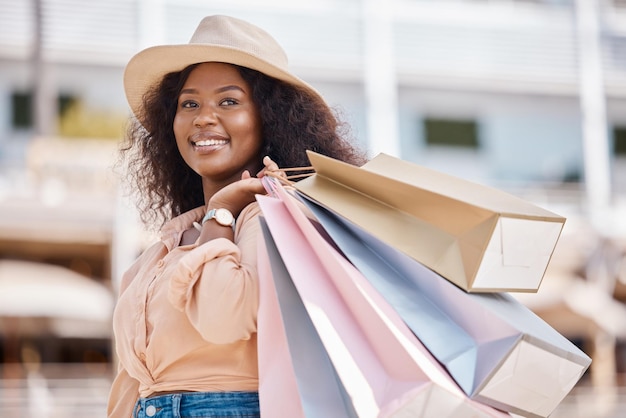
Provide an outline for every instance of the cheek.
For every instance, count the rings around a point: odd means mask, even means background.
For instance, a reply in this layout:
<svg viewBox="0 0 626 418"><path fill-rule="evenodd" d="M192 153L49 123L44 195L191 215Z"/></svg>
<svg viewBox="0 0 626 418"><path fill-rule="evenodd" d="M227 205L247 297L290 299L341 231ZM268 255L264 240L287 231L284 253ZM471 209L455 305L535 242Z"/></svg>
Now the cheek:
<svg viewBox="0 0 626 418"><path fill-rule="evenodd" d="M254 114L248 114L240 123L247 128L248 134L258 142L257 146L261 147L262 138L261 140L262 134L262 128L261 121L258 115Z"/></svg>
<svg viewBox="0 0 626 418"><path fill-rule="evenodd" d="M187 135L184 118L180 118L179 116L175 116L172 127L175 138L178 145L180 147L182 143L186 142Z"/></svg>
<svg viewBox="0 0 626 418"><path fill-rule="evenodd" d="M255 122L251 115L247 114L237 114L229 118L229 123L231 127L243 132L243 133L251 131L253 127Z"/></svg>
<svg viewBox="0 0 626 418"><path fill-rule="evenodd" d="M172 126L173 131L176 143L176 147L178 151L185 161L187 163L186 153L186 149L185 144L187 144L187 139L186 141L187 136L185 131L183 121L177 115L174 119Z"/></svg>

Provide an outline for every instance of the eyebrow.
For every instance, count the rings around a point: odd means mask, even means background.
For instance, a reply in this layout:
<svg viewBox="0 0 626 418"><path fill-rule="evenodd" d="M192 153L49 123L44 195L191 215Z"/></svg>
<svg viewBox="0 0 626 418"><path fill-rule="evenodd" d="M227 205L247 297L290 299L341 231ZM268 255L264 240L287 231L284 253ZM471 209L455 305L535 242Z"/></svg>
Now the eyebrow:
<svg viewBox="0 0 626 418"><path fill-rule="evenodd" d="M214 92L220 94L218 93L222 93L233 90L237 90L242 92L245 93L245 91L240 87L236 85L226 85L215 90ZM197 94L199 90L192 88L189 88L181 90L180 95L185 94Z"/></svg>

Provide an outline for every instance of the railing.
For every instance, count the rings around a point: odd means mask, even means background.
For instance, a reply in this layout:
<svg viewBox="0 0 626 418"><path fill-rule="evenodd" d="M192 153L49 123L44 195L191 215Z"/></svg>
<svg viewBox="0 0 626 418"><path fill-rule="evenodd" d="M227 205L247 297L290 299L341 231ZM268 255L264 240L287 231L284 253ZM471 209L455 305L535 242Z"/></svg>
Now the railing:
<svg viewBox="0 0 626 418"><path fill-rule="evenodd" d="M111 381L101 379L44 379L28 378L30 379L4 381L0 382L0 416L4 418L21 418L86 417L94 418L106 417L106 403Z"/></svg>
<svg viewBox="0 0 626 418"><path fill-rule="evenodd" d="M94 418L106 417L106 405L111 383L111 375L108 367L100 365L67 364L69 365L53 364L42 366L38 372L20 376L14 373L16 370L3 370L3 376L12 375L20 377L8 378L0 380L0 417L5 418L81 418L85 417Z"/></svg>
<svg viewBox="0 0 626 418"><path fill-rule="evenodd" d="M48 379L33 376L29 378L0 380L0 418L85 418L106 418L106 403L111 380L103 377L58 379ZM624 418L626 411L626 387L616 387L603 391L587 386L581 386L574 389L559 406L550 418Z"/></svg>
<svg viewBox="0 0 626 418"><path fill-rule="evenodd" d="M573 389L550 417L551 418L622 418L626 416L626 386L621 387L607 388L601 390L593 387L585 386L581 386Z"/></svg>
<svg viewBox="0 0 626 418"><path fill-rule="evenodd" d="M50 380L43 380L37 381L30 379L17 381L3 382L0 388L0 416L4 418L19 418L88 417L93 418L106 417L106 405L107 397L111 382L94 379Z"/></svg>

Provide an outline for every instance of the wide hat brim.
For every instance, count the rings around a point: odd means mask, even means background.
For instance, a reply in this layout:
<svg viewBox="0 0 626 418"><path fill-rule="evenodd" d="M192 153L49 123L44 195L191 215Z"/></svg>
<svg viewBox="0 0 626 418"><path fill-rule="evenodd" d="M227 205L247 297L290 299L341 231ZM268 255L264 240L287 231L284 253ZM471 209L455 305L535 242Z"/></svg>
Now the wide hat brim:
<svg viewBox="0 0 626 418"><path fill-rule="evenodd" d="M159 83L166 74L183 70L189 65L206 62L219 62L233 64L256 70L266 75L306 89L323 101L322 96L311 86L290 72L286 67L286 56L276 41L267 34L249 23L223 16L212 16L203 20L194 37L198 35L203 23L211 23L211 19L227 19L227 23L235 23L255 31L251 34L256 36L260 33L270 39L255 39L262 47L255 45L247 49L226 45L220 40L222 44L194 42L193 36L189 44L167 45L150 47L136 54L127 64L124 74L124 86L126 97L133 114L138 118L141 114L142 105L144 95ZM258 55L265 51L263 42L270 44L267 49L274 49L268 58L278 58L271 61ZM239 34L235 32L230 39Z"/></svg>

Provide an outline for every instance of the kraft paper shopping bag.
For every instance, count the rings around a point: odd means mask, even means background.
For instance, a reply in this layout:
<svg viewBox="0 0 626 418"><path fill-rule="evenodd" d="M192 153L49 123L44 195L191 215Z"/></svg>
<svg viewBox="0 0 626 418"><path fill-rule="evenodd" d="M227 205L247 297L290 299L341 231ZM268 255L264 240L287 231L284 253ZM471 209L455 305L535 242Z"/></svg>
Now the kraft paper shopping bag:
<svg viewBox="0 0 626 418"><path fill-rule="evenodd" d="M502 412L470 400L454 383L443 369L404 324L401 319L358 271L326 241L309 221L301 210L284 192L279 190L280 199L263 196L257 197L274 242L342 383L350 397L359 417L469 417L508 416Z"/></svg>
<svg viewBox="0 0 626 418"><path fill-rule="evenodd" d="M391 245L435 271L458 286L470 292L518 291L534 292L538 289L565 221L562 217L504 192L419 166L384 154L379 155L360 168L311 152L307 152L316 174L293 185L298 191L351 221L386 243Z"/></svg>
<svg viewBox="0 0 626 418"><path fill-rule="evenodd" d="M257 323L258 337L259 383L259 394L261 414L264 418L357 418L356 413L338 377L282 261L265 223L262 219L263 234L259 237L257 266L259 275L260 298Z"/></svg>
<svg viewBox="0 0 626 418"><path fill-rule="evenodd" d="M585 372L591 361L588 356L533 313L509 295L492 293L487 294L467 293L413 259L388 245L354 224L310 201L303 199L315 218L347 257L385 298L420 340L445 367L460 386L471 398L504 410L529 417L545 417L552 413Z"/></svg>

